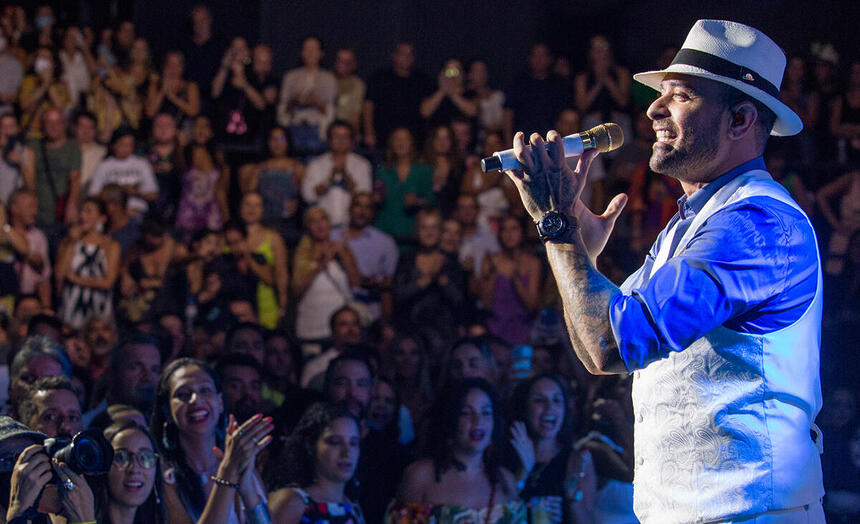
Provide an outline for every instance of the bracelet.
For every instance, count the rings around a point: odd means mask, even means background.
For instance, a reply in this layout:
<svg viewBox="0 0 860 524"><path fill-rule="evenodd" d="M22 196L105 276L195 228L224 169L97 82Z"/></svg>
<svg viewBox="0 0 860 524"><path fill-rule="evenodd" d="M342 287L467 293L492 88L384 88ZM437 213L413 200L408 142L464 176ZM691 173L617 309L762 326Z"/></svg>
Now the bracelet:
<svg viewBox="0 0 860 524"><path fill-rule="evenodd" d="M271 520L269 509L265 502L260 501L254 508L245 510L247 519L250 524L270 524Z"/></svg>
<svg viewBox="0 0 860 524"><path fill-rule="evenodd" d="M218 485L223 487L235 489L239 489L239 483L232 483L224 479L218 477L214 475L210 475L210 479Z"/></svg>

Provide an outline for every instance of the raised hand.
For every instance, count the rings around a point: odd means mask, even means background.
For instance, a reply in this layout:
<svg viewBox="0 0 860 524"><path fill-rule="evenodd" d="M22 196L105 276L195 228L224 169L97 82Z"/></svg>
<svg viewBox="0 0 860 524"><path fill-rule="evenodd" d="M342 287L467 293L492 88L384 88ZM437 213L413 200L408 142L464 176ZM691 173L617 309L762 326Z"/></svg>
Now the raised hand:
<svg viewBox="0 0 860 524"><path fill-rule="evenodd" d="M580 227L581 238L591 261L595 263L597 257L603 250L614 227L616 221L628 201L627 195L622 193L617 195L611 200L603 214L597 215L588 209L586 205L579 199L576 203L573 215L575 216Z"/></svg>
<svg viewBox="0 0 860 524"><path fill-rule="evenodd" d="M9 505L6 515L6 520L9 521L25 511L33 505L44 487L52 479L52 470L50 460L43 450L43 446L35 444L24 449L18 458L12 470L10 485Z"/></svg>
<svg viewBox="0 0 860 524"><path fill-rule="evenodd" d="M524 479L531 471L535 464L535 452L533 443L528 435L526 425L520 421L516 421L511 426L511 437L510 442L520 459L523 467Z"/></svg>
<svg viewBox="0 0 860 524"><path fill-rule="evenodd" d="M579 159L576 169L572 170L565 161L562 138L556 131L549 131L546 142L537 132L530 136L530 146L526 145L523 132L515 134L513 147L515 155L524 168L506 172L517 187L526 210L534 220L538 220L549 211L556 210L568 214L572 213L586 182L587 172L597 152L593 150L586 151ZM545 149L548 141L549 152Z"/></svg>
<svg viewBox="0 0 860 524"><path fill-rule="evenodd" d="M255 455L272 441L272 437L268 435L273 429L272 418L258 414L239 425L233 415L229 415L229 420L223 457L218 469L218 477L230 483L239 484L247 470L254 462Z"/></svg>
<svg viewBox="0 0 860 524"><path fill-rule="evenodd" d="M76 473L66 464L62 462L57 462L55 458L54 467L60 479L59 490L60 497L64 510L69 522L90 522L95 520L94 496L84 476Z"/></svg>

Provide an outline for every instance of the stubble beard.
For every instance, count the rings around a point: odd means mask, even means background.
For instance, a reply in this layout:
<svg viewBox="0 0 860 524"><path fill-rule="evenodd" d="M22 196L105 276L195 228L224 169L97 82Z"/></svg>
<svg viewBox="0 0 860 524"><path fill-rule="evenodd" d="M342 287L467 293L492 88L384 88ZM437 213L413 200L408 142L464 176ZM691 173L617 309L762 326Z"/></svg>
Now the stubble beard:
<svg viewBox="0 0 860 524"><path fill-rule="evenodd" d="M652 171L685 182L698 182L709 180L709 168L718 155L719 147L719 115L715 115L709 122L705 122L700 125L686 127L684 131L684 139L682 144L674 143L669 151L659 151L652 149L652 154L649 160L649 166ZM670 127L677 136L674 125L670 123Z"/></svg>

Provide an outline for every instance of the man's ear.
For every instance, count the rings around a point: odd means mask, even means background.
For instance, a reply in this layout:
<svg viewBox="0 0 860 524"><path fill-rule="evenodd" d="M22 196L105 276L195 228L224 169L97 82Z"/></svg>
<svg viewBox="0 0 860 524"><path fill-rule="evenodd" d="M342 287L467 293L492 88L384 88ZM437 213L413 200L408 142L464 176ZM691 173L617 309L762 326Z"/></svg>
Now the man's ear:
<svg viewBox="0 0 860 524"><path fill-rule="evenodd" d="M740 140L750 133L754 133L754 128L758 118L757 110L754 105L750 101L745 101L738 104L729 110L730 114L730 118L728 132L730 138L736 140Z"/></svg>

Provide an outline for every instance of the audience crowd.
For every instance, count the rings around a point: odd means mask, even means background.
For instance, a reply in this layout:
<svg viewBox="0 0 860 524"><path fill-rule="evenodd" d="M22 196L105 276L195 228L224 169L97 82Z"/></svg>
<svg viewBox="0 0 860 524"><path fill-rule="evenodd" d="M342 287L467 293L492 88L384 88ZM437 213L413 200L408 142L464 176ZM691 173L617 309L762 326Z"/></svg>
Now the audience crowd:
<svg viewBox="0 0 860 524"><path fill-rule="evenodd" d="M638 266L660 229L676 211L681 186L647 167L654 135L645 109L656 94L634 83L605 36L591 37L586 70L577 72L547 44L535 43L515 81L501 90L484 60L448 59L439 72L421 72L416 45L402 41L391 50L391 65L364 79L356 75L361 50L326 48L324 39L310 35L294 51L218 35L219 23L205 6L194 7L183 46L156 57L130 20L99 28L60 22L51 7L7 5L0 12L0 350L0 397L6 417L0 419L0 520L41 522L35 512L62 515L70 522L128 523L257 522L403 523L636 522L632 512L633 419L629 376L591 377L572 354L560 313L560 300L535 231L506 175L480 172L480 158L509 147L515 130L569 134L609 120L622 126L627 145L594 161L583 200L600 211L614 194L625 191L631 198L598 265L617 284ZM856 522L860 515L860 397L850 369L860 316L860 61L845 60L830 43L817 43L789 59L780 96L802 117L806 129L796 137L769 141L767 167L812 217L818 233L827 288L822 362L825 402L819 423L825 435L825 507L832 522ZM50 462L41 445L43 436L67 438L96 427L115 451L106 475L81 475L62 460ZM282 74L272 69L274 55L296 56L298 66ZM664 68L677 49L666 48L653 65Z"/></svg>

